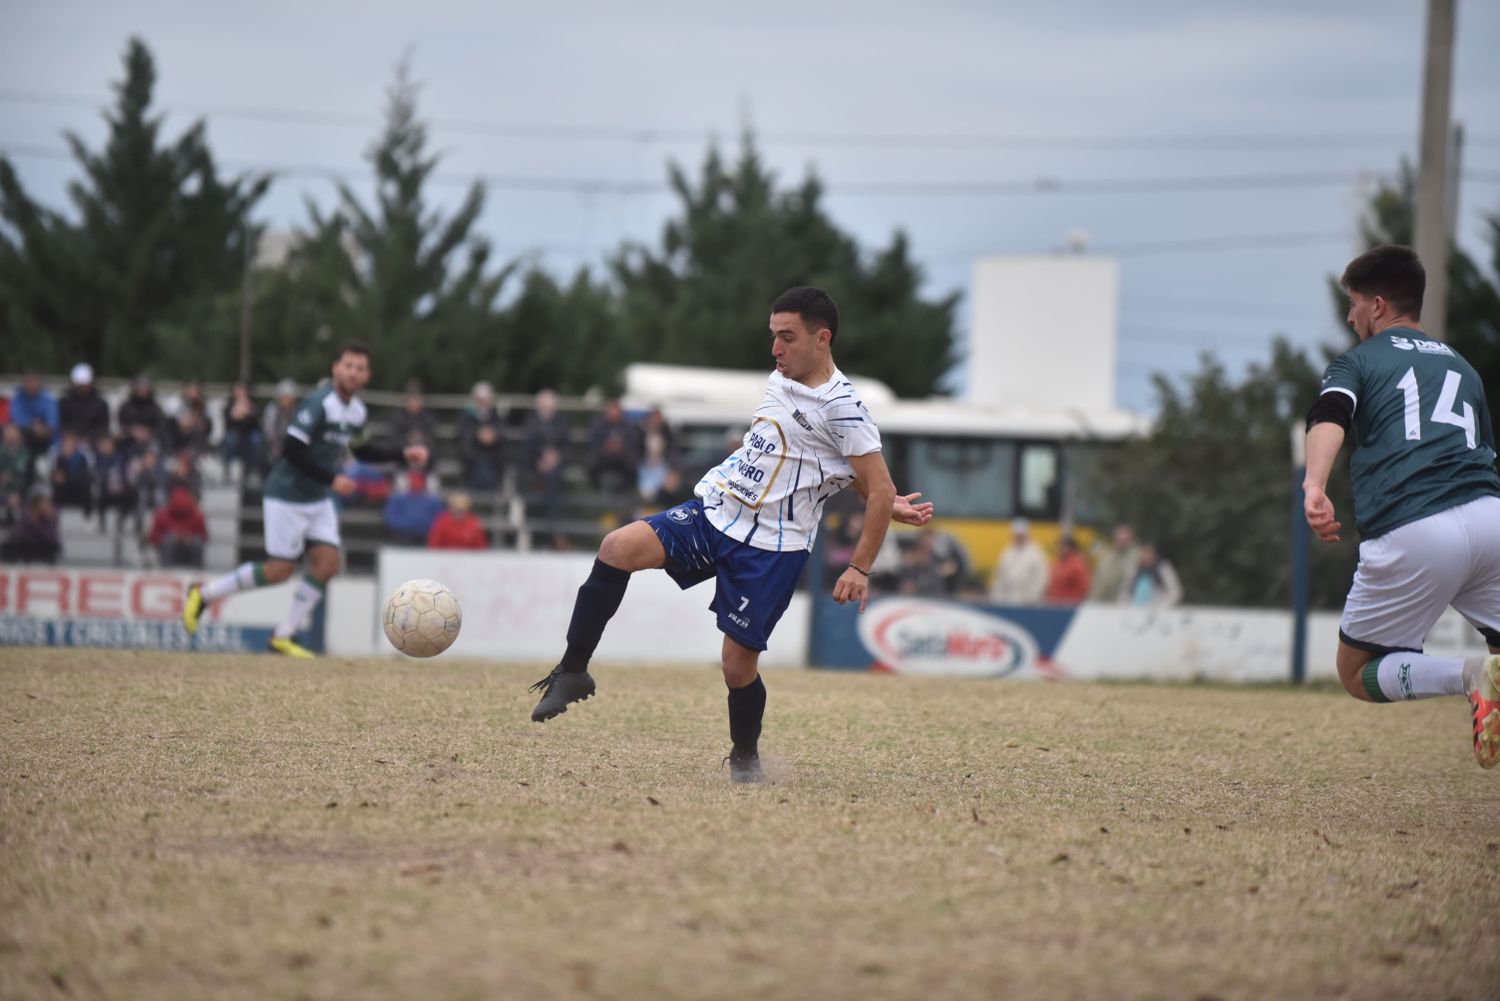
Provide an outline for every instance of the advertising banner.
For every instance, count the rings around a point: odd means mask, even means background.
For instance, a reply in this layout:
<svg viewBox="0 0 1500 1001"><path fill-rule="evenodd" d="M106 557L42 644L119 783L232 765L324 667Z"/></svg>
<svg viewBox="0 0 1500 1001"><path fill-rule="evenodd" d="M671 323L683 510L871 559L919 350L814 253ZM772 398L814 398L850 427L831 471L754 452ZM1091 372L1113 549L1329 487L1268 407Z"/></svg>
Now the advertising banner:
<svg viewBox="0 0 1500 1001"><path fill-rule="evenodd" d="M263 651L275 625L290 604L292 583L237 595L212 607L194 636L189 636L180 621L183 598L188 584L202 575L177 571L139 571L24 565L0 565L0 646L65 646L230 652ZM300 637L312 649L321 649L321 624Z"/></svg>
<svg viewBox="0 0 1500 1001"><path fill-rule="evenodd" d="M381 551L376 599L382 604L405 581L424 577L444 583L458 598L463 616L461 632L447 656L519 661L555 662L566 647L566 634L578 588L588 578L594 559L593 554L540 552L470 552L387 547ZM714 614L707 609L715 594L712 580L684 592L662 571L644 571L633 574L622 603L607 627L595 659L600 662L718 664L722 642ZM761 663L770 666L805 666L810 607L806 594L797 594L775 628ZM393 652L382 635L378 608L374 624L376 649Z"/></svg>

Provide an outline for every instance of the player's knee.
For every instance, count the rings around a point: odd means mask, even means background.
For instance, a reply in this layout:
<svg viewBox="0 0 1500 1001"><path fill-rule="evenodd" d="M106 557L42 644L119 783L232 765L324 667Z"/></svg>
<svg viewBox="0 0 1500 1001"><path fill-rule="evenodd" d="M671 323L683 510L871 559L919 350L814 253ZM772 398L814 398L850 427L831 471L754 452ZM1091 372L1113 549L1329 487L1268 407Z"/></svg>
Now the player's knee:
<svg viewBox="0 0 1500 1001"><path fill-rule="evenodd" d="M295 566L292 562L281 560L267 560L263 566L263 571L266 582L272 584L284 582L292 576Z"/></svg>
<svg viewBox="0 0 1500 1001"><path fill-rule="evenodd" d="M598 554L598 559L611 567L632 572L654 565L651 550L653 543L659 548L654 532L641 521L615 529L607 534L601 543Z"/></svg>
<svg viewBox="0 0 1500 1001"><path fill-rule="evenodd" d="M1342 674L1340 678L1343 687L1349 695L1361 701L1372 702L1373 700L1366 689L1359 673Z"/></svg>
<svg viewBox="0 0 1500 1001"><path fill-rule="evenodd" d="M742 688L753 683L758 673L757 665L754 661L742 662L736 659L724 659L722 666L724 679L727 687L734 689Z"/></svg>

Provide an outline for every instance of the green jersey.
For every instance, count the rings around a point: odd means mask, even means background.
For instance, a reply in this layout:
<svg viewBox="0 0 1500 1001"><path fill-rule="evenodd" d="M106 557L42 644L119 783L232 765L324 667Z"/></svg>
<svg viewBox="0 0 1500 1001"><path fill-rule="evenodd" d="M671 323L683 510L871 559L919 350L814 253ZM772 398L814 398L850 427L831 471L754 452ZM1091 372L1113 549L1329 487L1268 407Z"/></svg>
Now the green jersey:
<svg viewBox="0 0 1500 1001"><path fill-rule="evenodd" d="M315 463L331 475L337 468L350 446L363 435L368 413L363 402L355 396L346 402L329 385L315 390L299 402L286 433L306 444ZM296 468L284 455L277 460L266 479L263 488L263 496L295 503L312 503L329 497L329 487Z"/></svg>
<svg viewBox="0 0 1500 1001"><path fill-rule="evenodd" d="M1362 538L1374 538L1406 524L1487 495L1500 496L1492 423L1480 378L1472 366L1447 345L1410 328L1391 328L1366 340L1330 363L1323 380L1322 393L1342 392L1354 402L1353 428L1355 447L1351 463L1356 525Z"/></svg>

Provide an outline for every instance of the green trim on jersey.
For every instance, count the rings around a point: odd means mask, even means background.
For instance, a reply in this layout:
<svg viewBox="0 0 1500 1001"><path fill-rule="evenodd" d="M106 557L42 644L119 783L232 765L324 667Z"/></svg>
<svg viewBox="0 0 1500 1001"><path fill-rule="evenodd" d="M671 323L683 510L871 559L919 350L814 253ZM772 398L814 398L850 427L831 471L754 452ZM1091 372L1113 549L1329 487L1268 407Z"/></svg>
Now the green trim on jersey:
<svg viewBox="0 0 1500 1001"><path fill-rule="evenodd" d="M368 412L357 396L346 402L339 398L330 385L312 391L298 403L286 433L307 441L315 464L331 473L337 469L351 445L359 441L364 432ZM295 503L316 502L330 497L330 488L304 474L282 456L277 460L266 479L263 488L263 496Z"/></svg>
<svg viewBox="0 0 1500 1001"><path fill-rule="evenodd" d="M1401 526L1487 495L1500 496L1500 484L1491 416L1477 372L1449 346L1410 328L1392 328L1367 340L1333 361L1325 372L1322 392L1345 392L1355 403L1352 430L1356 447L1351 462L1356 527L1362 538L1374 538Z"/></svg>

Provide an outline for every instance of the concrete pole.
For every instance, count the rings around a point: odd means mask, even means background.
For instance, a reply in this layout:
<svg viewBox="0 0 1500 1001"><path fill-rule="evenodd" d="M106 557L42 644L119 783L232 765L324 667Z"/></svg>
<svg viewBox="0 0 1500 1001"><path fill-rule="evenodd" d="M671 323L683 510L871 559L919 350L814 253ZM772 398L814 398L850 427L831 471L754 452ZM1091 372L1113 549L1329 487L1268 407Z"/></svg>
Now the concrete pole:
<svg viewBox="0 0 1500 1001"><path fill-rule="evenodd" d="M1447 259L1451 236L1448 226L1448 161L1451 139L1451 82L1456 0L1428 0L1420 143L1420 164L1415 210L1415 248L1426 269L1427 281L1421 320L1423 331L1433 338L1443 341L1446 333Z"/></svg>

